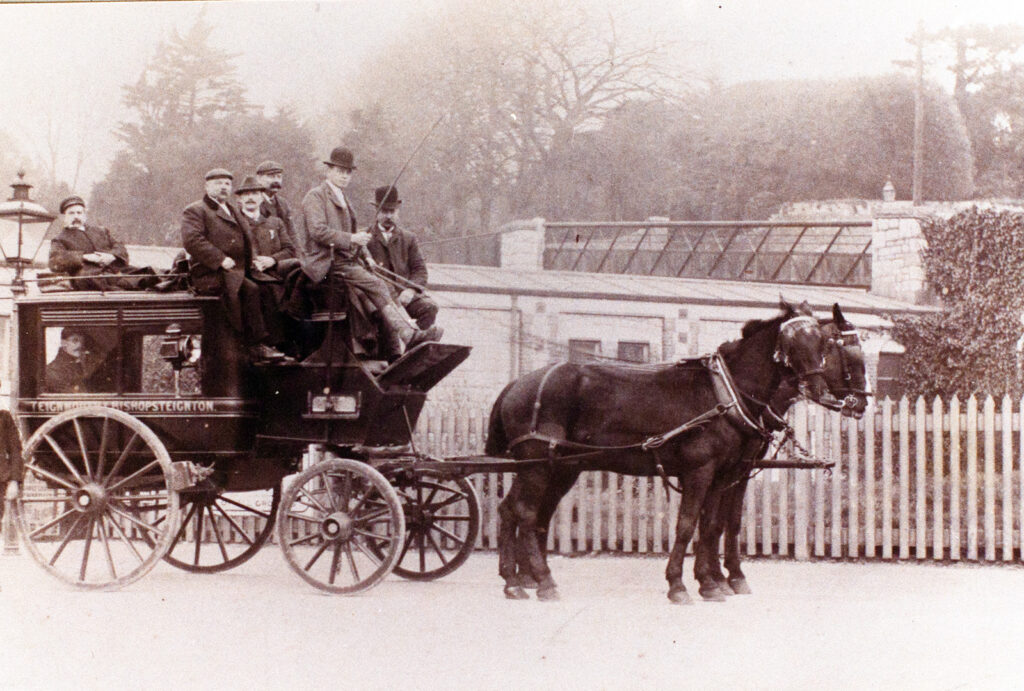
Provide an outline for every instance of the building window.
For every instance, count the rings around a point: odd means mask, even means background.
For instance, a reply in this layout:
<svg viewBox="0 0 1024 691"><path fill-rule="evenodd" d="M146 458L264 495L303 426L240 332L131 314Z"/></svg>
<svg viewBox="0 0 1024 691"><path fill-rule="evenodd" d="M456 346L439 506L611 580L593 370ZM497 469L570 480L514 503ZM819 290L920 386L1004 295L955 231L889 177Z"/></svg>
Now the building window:
<svg viewBox="0 0 1024 691"><path fill-rule="evenodd" d="M650 362L650 344L646 342L619 342L618 345L617 359L621 361L639 363L646 363Z"/></svg>
<svg viewBox="0 0 1024 691"><path fill-rule="evenodd" d="M903 393L900 389L898 382L903 363L904 354L900 352L883 352L879 353L876 378L875 394L879 401L885 397L896 399Z"/></svg>
<svg viewBox="0 0 1024 691"><path fill-rule="evenodd" d="M601 357L601 342L596 340L569 339L569 362L574 363L583 363L595 361Z"/></svg>

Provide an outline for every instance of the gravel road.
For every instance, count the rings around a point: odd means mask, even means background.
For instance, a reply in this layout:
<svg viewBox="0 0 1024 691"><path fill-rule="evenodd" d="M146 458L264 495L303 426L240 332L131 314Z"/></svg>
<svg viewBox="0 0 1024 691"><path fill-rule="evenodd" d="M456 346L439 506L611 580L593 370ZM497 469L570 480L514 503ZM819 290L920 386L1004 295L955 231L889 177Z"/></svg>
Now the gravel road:
<svg viewBox="0 0 1024 691"><path fill-rule="evenodd" d="M601 557L553 558L551 564L562 591L561 602L508 602L502 597L494 553L477 553L455 574L434 583L411 583L391 577L379 587L356 597L329 596L308 586L290 571L272 545L245 566L217 576L191 575L162 564L142 580L119 592L75 592L47 576L25 555L0 559L0 689L395 689L656 689L667 688L864 689L1024 688L1024 568L896 564L801 563L765 560L749 562L748 575L755 594L681 607L667 603L663 559Z"/></svg>

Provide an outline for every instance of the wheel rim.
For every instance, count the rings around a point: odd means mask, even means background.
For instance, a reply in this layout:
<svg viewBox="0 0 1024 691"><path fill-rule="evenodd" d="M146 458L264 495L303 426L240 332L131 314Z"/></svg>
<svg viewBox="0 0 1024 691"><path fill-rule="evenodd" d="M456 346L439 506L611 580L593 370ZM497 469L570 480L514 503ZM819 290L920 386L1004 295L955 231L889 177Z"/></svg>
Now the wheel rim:
<svg viewBox="0 0 1024 691"><path fill-rule="evenodd" d="M281 488L277 486L270 490L250 492L240 494L224 493L215 489L193 492L181 492L181 511L183 519L164 560L176 567L194 573L214 573L237 567L252 558L264 545L272 533L281 496Z"/></svg>
<svg viewBox="0 0 1024 691"><path fill-rule="evenodd" d="M402 502L406 526L405 543L394 572L404 578L415 580L432 580L447 575L463 564L474 550L480 527L480 511L478 498L474 486L466 478L444 479L427 475L410 478L397 478L393 481Z"/></svg>
<svg viewBox="0 0 1024 691"><path fill-rule="evenodd" d="M286 561L304 580L325 591L350 594L374 587L391 572L401 553L405 528L401 503L395 491L381 474L367 464L347 459L334 459L316 465L294 478L283 495L277 523L277 537Z"/></svg>
<svg viewBox="0 0 1024 691"><path fill-rule="evenodd" d="M178 493L174 490L170 457L157 436L139 420L121 411L99 407L68 411L46 421L28 440L24 449L25 477L16 505L19 531L30 555L52 575L79 588L92 589L120 587L136 580L153 568L167 550L180 519Z"/></svg>

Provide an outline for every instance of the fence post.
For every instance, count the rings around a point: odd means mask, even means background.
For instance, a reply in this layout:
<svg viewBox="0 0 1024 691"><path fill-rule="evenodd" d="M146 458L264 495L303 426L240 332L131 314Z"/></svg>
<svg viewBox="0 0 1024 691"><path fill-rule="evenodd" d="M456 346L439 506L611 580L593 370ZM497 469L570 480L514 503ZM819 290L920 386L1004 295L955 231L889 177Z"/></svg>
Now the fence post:
<svg viewBox="0 0 1024 691"><path fill-rule="evenodd" d="M1013 560L1013 497L1012 468L1013 464L1012 423L1013 405L1009 395L1004 395L1001 403L1002 425L1002 457L1001 474L1002 496L1002 514L1003 522L1002 526L1003 560L1008 562Z"/></svg>
<svg viewBox="0 0 1024 691"><path fill-rule="evenodd" d="M809 559L808 528L810 509L808 502L808 491L806 473L801 473L794 481L794 551L796 560L805 560ZM810 407L802 403L796 407L796 416L794 428L797 441L806 447L809 423ZM786 504L780 500L780 525L785 523ZM780 531L780 544L782 539Z"/></svg>
<svg viewBox="0 0 1024 691"><path fill-rule="evenodd" d="M961 443L960 424L960 404L959 399L955 394L950 402L949 415L948 415L950 435L950 510L950 531L949 536L950 556L951 560L959 560L961 556L961 490L960 447Z"/></svg>
<svg viewBox="0 0 1024 691"><path fill-rule="evenodd" d="M834 558L841 557L843 553L842 546L842 491L843 487L842 436L842 416L836 412L831 412L827 414L831 421L830 447L831 451L830 457L834 459L836 463L830 478L832 510L831 515L831 536L830 555Z"/></svg>
<svg viewBox="0 0 1024 691"><path fill-rule="evenodd" d="M985 550L985 561L992 561L996 559L995 480L995 427L994 400L989 394L984 401L984 524Z"/></svg>
<svg viewBox="0 0 1024 691"><path fill-rule="evenodd" d="M920 560L927 556L927 495L926 491L927 469L927 460L926 405L923 397L918 396L915 405L915 458L916 462L915 475L915 526L916 530L915 557Z"/></svg>
<svg viewBox="0 0 1024 691"><path fill-rule="evenodd" d="M860 490L859 473L859 429L862 423L854 418L847 420L847 437L849 462L848 467L848 539L846 556L854 558L858 558L860 554L859 546L860 542L859 519L859 494ZM863 418L866 427L867 417Z"/></svg>
<svg viewBox="0 0 1024 691"><path fill-rule="evenodd" d="M909 400L904 395L899 402L899 510L899 559L910 558L910 512L909 497L910 475L909 450L910 432Z"/></svg>
<svg viewBox="0 0 1024 691"><path fill-rule="evenodd" d="M977 437L978 425L978 406L976 398L972 395L968 400L967 409L967 533L967 558L971 560L978 560L978 485L977 465L978 441Z"/></svg>
<svg viewBox="0 0 1024 691"><path fill-rule="evenodd" d="M882 555L884 559L891 559L893 555L892 520L893 520L892 489L893 474L892 469L892 413L893 405L892 400L887 397L883 402L882 435Z"/></svg>
<svg viewBox="0 0 1024 691"><path fill-rule="evenodd" d="M876 557L876 509L875 476L875 434L877 423L877 411L875 403L871 401L864 419L865 441L864 446L864 474L865 494L864 509L865 513L864 528L864 555L867 559Z"/></svg>
<svg viewBox="0 0 1024 691"><path fill-rule="evenodd" d="M943 449L943 408L941 399L937 396L932 401L932 460L933 482L932 500L933 504L932 522L933 536L933 559L942 560L944 553L944 542L943 538L944 524L944 500L943 465L945 455Z"/></svg>

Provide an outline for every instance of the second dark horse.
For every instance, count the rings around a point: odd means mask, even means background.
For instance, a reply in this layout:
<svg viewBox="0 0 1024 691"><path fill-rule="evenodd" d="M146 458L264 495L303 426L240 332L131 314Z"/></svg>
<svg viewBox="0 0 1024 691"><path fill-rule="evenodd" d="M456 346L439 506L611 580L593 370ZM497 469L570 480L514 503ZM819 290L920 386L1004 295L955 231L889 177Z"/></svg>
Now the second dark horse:
<svg viewBox="0 0 1024 691"><path fill-rule="evenodd" d="M817 402L831 397L821 371L827 338L805 302L798 309L782 302L782 313L771 320L754 320L743 327L743 337L725 352L703 359L653 367L562 364L530 373L506 386L491 410L486 454L548 460L522 467L500 507L499 566L507 598L527 598L518 581L517 557L526 563L538 586L539 599L557 599L557 589L538 539L540 507L556 505L584 471L599 470L631 475L676 478L681 494L675 539L666 570L671 602L691 602L682 580L685 549L693 535L706 494L716 479L742 461L750 440L762 430L756 419L785 376L796 375L803 395Z"/></svg>

